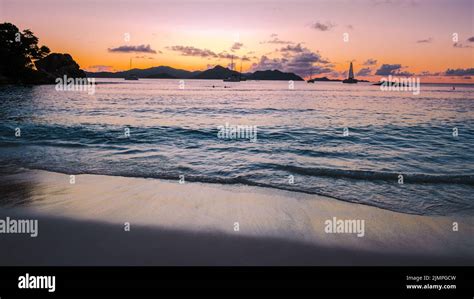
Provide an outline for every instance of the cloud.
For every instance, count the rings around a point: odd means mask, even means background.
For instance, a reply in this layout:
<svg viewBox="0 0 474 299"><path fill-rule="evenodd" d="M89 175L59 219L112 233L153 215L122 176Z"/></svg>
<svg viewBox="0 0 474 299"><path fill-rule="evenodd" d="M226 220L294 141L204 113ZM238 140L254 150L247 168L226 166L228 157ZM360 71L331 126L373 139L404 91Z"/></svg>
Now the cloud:
<svg viewBox="0 0 474 299"><path fill-rule="evenodd" d="M370 58L366 60L363 64L363 65L368 66L375 65L377 64L377 60L376 59L372 59Z"/></svg>
<svg viewBox="0 0 474 299"><path fill-rule="evenodd" d="M157 53L155 50L151 49L150 45L143 45L145 44L136 46L131 45L127 45L121 46L114 48L108 48L108 51L111 52L127 53L131 52L140 53L148 53L155 54Z"/></svg>
<svg viewBox="0 0 474 299"><path fill-rule="evenodd" d="M282 70L283 68L284 63L288 61L284 58L270 58L265 55L263 55L258 63L254 63L252 66L252 71L263 70L272 70L277 69Z"/></svg>
<svg viewBox="0 0 474 299"><path fill-rule="evenodd" d="M428 37L430 38L419 40L417 40L416 43L432 43L433 39L432 37Z"/></svg>
<svg viewBox="0 0 474 299"><path fill-rule="evenodd" d="M370 76L372 71L370 68L363 68L359 70L356 75L359 76Z"/></svg>
<svg viewBox="0 0 474 299"><path fill-rule="evenodd" d="M238 59L239 57L235 55L225 52L222 52L218 54L217 53L217 57L220 59Z"/></svg>
<svg viewBox="0 0 474 299"><path fill-rule="evenodd" d="M270 58L264 54L258 62L252 65L252 71L263 70L272 70L277 69L286 72L292 72L302 76L308 76L311 74L329 73L334 71L331 67L330 62L322 57L318 52L314 52L306 48L297 45L288 50L286 46L285 56L277 58Z"/></svg>
<svg viewBox="0 0 474 299"><path fill-rule="evenodd" d="M107 72L114 71L113 67L112 66L104 65L92 65L87 68L88 71L95 72Z"/></svg>
<svg viewBox="0 0 474 299"><path fill-rule="evenodd" d="M439 72L437 72L433 73L428 71L423 71L418 74L416 75L421 76L438 76L443 75Z"/></svg>
<svg viewBox="0 0 474 299"><path fill-rule="evenodd" d="M234 54L225 51L218 53L208 49L202 49L191 46L185 46L177 45L175 46L167 47L167 49L178 52L183 56L189 56L205 58L210 59L226 59L230 60L232 59L237 60L241 59L244 61L250 61L250 57L244 56L240 57Z"/></svg>
<svg viewBox="0 0 474 299"><path fill-rule="evenodd" d="M323 23L319 22L316 22L312 24L311 27L312 28L319 31L328 31L335 27L335 24L334 24L330 22Z"/></svg>
<svg viewBox="0 0 474 299"><path fill-rule="evenodd" d="M395 6L404 5L416 6L420 3L416 0L372 0L371 2L375 5L393 5Z"/></svg>
<svg viewBox="0 0 474 299"><path fill-rule="evenodd" d="M205 58L208 57L212 57L217 58L218 56L216 53L210 50L206 49L201 49L191 46L186 46L176 45L168 48L172 50L173 51L179 52L182 56L188 56L201 57Z"/></svg>
<svg viewBox="0 0 474 299"><path fill-rule="evenodd" d="M155 58L144 55L139 55L141 56L136 56L133 58L138 59L152 59L152 60Z"/></svg>
<svg viewBox="0 0 474 299"><path fill-rule="evenodd" d="M469 68L467 69L447 69L445 73L446 76L473 76L474 74L474 68Z"/></svg>
<svg viewBox="0 0 474 299"><path fill-rule="evenodd" d="M306 65L310 63L315 63L328 64L329 62L321 57L319 53L312 52L308 50L305 51L301 53L299 53L291 58L289 65Z"/></svg>
<svg viewBox="0 0 474 299"><path fill-rule="evenodd" d="M399 64L384 64L376 71L375 75L388 76L388 75L397 76L411 76L414 74L406 71L402 71L403 67Z"/></svg>
<svg viewBox="0 0 474 299"><path fill-rule="evenodd" d="M273 34L271 35L272 39L265 41L260 42L260 44L294 44L294 42L282 40L281 40L275 35Z"/></svg>
<svg viewBox="0 0 474 299"><path fill-rule="evenodd" d="M302 74L306 76L309 74L310 75L326 74L331 73L331 74L335 72L334 71L332 68L321 66L317 66L317 65L311 67L310 71L305 74L304 71Z"/></svg>
<svg viewBox="0 0 474 299"><path fill-rule="evenodd" d="M272 33L270 36L271 39L266 41L261 41L260 44L293 44L295 43L291 41L287 41L279 39L278 34Z"/></svg>
<svg viewBox="0 0 474 299"><path fill-rule="evenodd" d="M456 41L453 45L453 47L458 48L471 48L473 47L469 45L465 45L461 43L457 42Z"/></svg>
<svg viewBox="0 0 474 299"><path fill-rule="evenodd" d="M466 40L469 42L474 42L474 36L469 38Z"/></svg>
<svg viewBox="0 0 474 299"><path fill-rule="evenodd" d="M237 42L236 42L232 45L231 50L232 52L236 51L242 48L240 47L243 47L243 43Z"/></svg>
<svg viewBox="0 0 474 299"><path fill-rule="evenodd" d="M298 43L298 44L294 46L290 45L285 46L287 47L283 47L279 50L282 52L291 52L300 53L305 51L305 47L304 49L301 45L301 43Z"/></svg>
<svg viewBox="0 0 474 299"><path fill-rule="evenodd" d="M353 25L349 24L345 26L347 27L345 28L352 30L354 29Z"/></svg>

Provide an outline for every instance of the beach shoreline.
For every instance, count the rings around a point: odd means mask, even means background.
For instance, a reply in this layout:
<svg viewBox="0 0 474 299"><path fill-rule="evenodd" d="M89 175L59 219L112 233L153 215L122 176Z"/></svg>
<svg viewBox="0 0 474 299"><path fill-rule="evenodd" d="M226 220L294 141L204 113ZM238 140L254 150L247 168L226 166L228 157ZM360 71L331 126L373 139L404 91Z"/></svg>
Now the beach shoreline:
<svg viewBox="0 0 474 299"><path fill-rule="evenodd" d="M1 246L0 265L7 266L31 265L40 266L68 265L73 266L112 265L121 266L144 265L219 265L223 266L246 265L297 265L304 266L327 265L337 266L356 265L474 265L474 220L464 216L423 216L404 214L363 205L344 202L320 196L256 187L237 185L228 186L212 184L162 181L164 180L94 175L75 175L73 185L69 175L38 170L28 170L2 176L1 191L5 195L4 204L0 211L0 219L38 219L38 237L22 234L0 234ZM325 232L325 221L337 218L365 220L365 232L362 237L349 233L333 234ZM458 224L458 231L453 231L453 222ZM5 197L11 201L6 205Z"/></svg>

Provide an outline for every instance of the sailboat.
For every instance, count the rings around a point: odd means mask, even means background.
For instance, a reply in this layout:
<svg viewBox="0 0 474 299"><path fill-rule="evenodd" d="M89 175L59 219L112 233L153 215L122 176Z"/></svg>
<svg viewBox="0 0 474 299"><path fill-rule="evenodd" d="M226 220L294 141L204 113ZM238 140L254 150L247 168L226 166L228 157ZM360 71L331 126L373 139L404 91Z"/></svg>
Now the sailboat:
<svg viewBox="0 0 474 299"><path fill-rule="evenodd" d="M346 83L353 84L358 82L358 80L354 78L353 67L353 65L351 61L350 66L349 72L348 79L343 80L342 83Z"/></svg>
<svg viewBox="0 0 474 299"><path fill-rule="evenodd" d="M127 74L124 78L126 80L139 80L138 76L136 75L131 74ZM131 71L132 67L132 58L130 58L130 67L129 71Z"/></svg>
<svg viewBox="0 0 474 299"><path fill-rule="evenodd" d="M315 81L316 80L312 79L312 75L313 73L312 68L310 74L310 79L306 81L308 82L306 83L314 83Z"/></svg>
<svg viewBox="0 0 474 299"><path fill-rule="evenodd" d="M240 72L240 76L238 76L233 73L232 73L230 77L223 79L224 82L238 82L242 81L242 77ZM231 67L232 65L231 71L234 71L233 56L232 54L231 59Z"/></svg>
<svg viewBox="0 0 474 299"><path fill-rule="evenodd" d="M242 77L242 58L241 58L240 73L240 81L245 81L248 80L244 77Z"/></svg>

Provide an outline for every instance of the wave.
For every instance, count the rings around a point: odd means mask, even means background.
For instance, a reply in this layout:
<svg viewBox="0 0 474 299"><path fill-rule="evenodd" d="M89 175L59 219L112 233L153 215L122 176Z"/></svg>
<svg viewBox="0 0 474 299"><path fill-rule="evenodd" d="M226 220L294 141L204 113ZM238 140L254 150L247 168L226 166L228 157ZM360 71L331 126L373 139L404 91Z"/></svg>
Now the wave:
<svg viewBox="0 0 474 299"><path fill-rule="evenodd" d="M155 144L166 141L199 140L212 140L216 142L222 142L232 141L238 142L243 141L247 142L247 139L220 140L216 137L219 130L217 127L195 128L190 127L170 126L137 127L131 126L106 126L98 125L76 126L71 126L56 124L31 124L21 126L22 138L16 138L13 133L16 127L12 125L0 125L0 142L7 143L23 143L50 146L66 147L94 145L112 144L121 145L130 143L137 144ZM293 141L298 140L301 144L316 139L321 142L325 140L329 140L334 136L324 131L299 128L275 128L259 127L258 136L258 140L281 141ZM130 137L126 137L124 133L125 128L130 129Z"/></svg>
<svg viewBox="0 0 474 299"><path fill-rule="evenodd" d="M175 173L168 172L166 173L142 173L123 171L113 172L111 173L98 170L88 170L84 171L78 170L70 171L64 168L58 167L39 166L29 167L19 167L15 163L11 163L8 165L3 165L0 169L6 169L10 172L14 170L21 172L21 169L35 170L39 170L64 174L69 175L101 175L119 177L136 178L153 179L157 179L173 181L178 181L182 172L178 172L178 170L185 171L189 171L189 169L185 167L178 167L178 169L174 169ZM313 190L302 189L295 187L259 182L250 180L243 176L237 176L225 178L221 177L216 177L197 175L185 175L185 182L204 183L226 185L245 185L255 187L269 188L287 191L316 195L328 197L344 201L348 201L327 193L321 192L317 192Z"/></svg>
<svg viewBox="0 0 474 299"><path fill-rule="evenodd" d="M129 126L109 126L105 127L100 125L90 126L72 126L45 124L39 125L22 125L22 138L15 138L14 133L15 127L11 125L0 125L0 138L0 142L20 143L23 142L31 144L31 141L37 141L38 145L65 146L69 146L62 140L67 140L72 145L75 141L84 145L121 144L132 142L135 143L151 143L155 141L157 137L164 139L168 138L173 139L180 137L192 136L196 138L215 138L217 133L217 128L197 129L180 127L164 126L145 128ZM124 130L126 128L130 129L131 134L129 138L125 137Z"/></svg>
<svg viewBox="0 0 474 299"><path fill-rule="evenodd" d="M313 176L321 176L335 178L343 178L361 180L398 181L399 175L403 175L403 179L404 183L432 183L455 184L459 184L474 185L474 175L437 175L414 173L405 173L385 172L361 170L349 170L329 168L310 168L288 165L275 164L271 163L265 163L266 166L274 169L302 175Z"/></svg>
<svg viewBox="0 0 474 299"><path fill-rule="evenodd" d="M421 203L424 208L420 210L412 207L416 204L419 209L420 203L415 197L413 202L411 201L400 204L392 204L391 202L366 200L358 194L349 195L343 192L334 192L334 189L316 188L301 188L301 186L285 184L277 184L269 182L261 182L253 180L249 176L218 177L210 175L192 175L188 174L184 177L186 182L214 184L225 186L234 185L239 185L279 190L326 197L345 202L354 203L372 206L404 213L422 215L428 214L439 215L446 215L448 208L457 213L465 213L474 209L471 203L467 202L460 207L459 203L453 202L449 206L431 203L428 207L433 210L427 210L425 203ZM36 169L65 174L86 175L104 175L108 176L165 180L178 183L181 172L177 169L165 172L158 172L142 173L131 170L125 171L103 171L95 169L82 170L70 172L68 169L60 167L43 167L27 167L21 169ZM443 207L442 211L435 210L438 207ZM360 173L371 173L369 172L357 171ZM183 169L183 171L189 171L189 169ZM7 173L13 173L9 170Z"/></svg>

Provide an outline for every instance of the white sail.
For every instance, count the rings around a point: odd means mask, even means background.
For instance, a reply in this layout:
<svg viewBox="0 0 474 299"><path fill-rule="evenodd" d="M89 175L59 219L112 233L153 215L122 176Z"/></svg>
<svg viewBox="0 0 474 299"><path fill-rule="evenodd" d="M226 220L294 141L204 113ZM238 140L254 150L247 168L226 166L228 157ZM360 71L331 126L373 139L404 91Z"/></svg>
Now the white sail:
<svg viewBox="0 0 474 299"><path fill-rule="evenodd" d="M348 79L354 79L353 66L351 61L350 66Z"/></svg>

